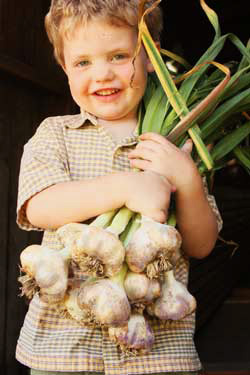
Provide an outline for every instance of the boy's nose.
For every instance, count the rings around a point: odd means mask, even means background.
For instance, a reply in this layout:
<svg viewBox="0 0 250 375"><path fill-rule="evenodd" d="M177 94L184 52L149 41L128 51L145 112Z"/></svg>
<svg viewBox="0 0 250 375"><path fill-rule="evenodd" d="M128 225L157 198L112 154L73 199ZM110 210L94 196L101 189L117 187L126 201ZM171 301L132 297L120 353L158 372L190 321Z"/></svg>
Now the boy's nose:
<svg viewBox="0 0 250 375"><path fill-rule="evenodd" d="M109 64L98 64L94 69L93 76L94 74L94 78L97 82L108 81L112 80L114 77L114 73Z"/></svg>

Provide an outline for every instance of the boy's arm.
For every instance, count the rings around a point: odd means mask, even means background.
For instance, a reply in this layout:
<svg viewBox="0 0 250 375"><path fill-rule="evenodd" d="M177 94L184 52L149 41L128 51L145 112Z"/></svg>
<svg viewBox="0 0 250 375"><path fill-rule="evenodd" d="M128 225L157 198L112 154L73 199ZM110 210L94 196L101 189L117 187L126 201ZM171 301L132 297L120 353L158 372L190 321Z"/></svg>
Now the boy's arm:
<svg viewBox="0 0 250 375"><path fill-rule="evenodd" d="M22 229L31 230L55 229L69 222L81 222L94 217L104 212L119 208L125 205L132 210L141 213L158 221L164 221L169 202L170 186L166 178L164 179L154 172L119 172L93 178L86 178L77 181L72 179L68 157L68 151L65 146L65 142L63 133L64 127L60 117L47 119L39 126L35 134L25 146L21 162L18 189L17 222Z"/></svg>
<svg viewBox="0 0 250 375"><path fill-rule="evenodd" d="M202 258L208 255L214 247L218 234L218 228L216 216L211 207L205 193L202 179L198 176L193 175L193 180L192 189L189 190L188 188L176 191L176 216L179 230L182 236L183 243L182 248L190 256L198 258Z"/></svg>
<svg viewBox="0 0 250 375"><path fill-rule="evenodd" d="M195 164L191 158L190 153L192 149L192 142L188 141L181 150L161 136L154 133L145 133L140 137L141 141L134 150L130 153L131 165L142 170L153 171L167 177L170 183L175 187L177 224L183 240L182 248L188 255L199 258L207 256L212 250L216 241L218 233L218 228L216 216L209 203L205 192L202 179L198 172Z"/></svg>
<svg viewBox="0 0 250 375"><path fill-rule="evenodd" d="M26 207L26 215L30 223L37 228L50 229L55 229L69 222L81 222L94 217L107 211L119 208L125 205L132 210L140 213L157 221L164 222L166 218L166 213L169 203L171 188L166 178L164 178L153 172L121 172L86 180L62 182L51 186L38 193L28 200Z"/></svg>

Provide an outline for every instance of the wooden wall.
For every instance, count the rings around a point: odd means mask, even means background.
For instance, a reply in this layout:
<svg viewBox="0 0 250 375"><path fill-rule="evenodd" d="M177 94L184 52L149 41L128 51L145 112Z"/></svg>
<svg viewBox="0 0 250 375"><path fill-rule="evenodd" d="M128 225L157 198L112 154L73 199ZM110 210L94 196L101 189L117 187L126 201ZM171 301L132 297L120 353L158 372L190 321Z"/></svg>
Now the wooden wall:
<svg viewBox="0 0 250 375"><path fill-rule="evenodd" d="M19 167L24 144L33 135L38 124L47 116L68 113L75 113L77 109L70 98L65 78L61 70L54 62L51 49L44 30L43 21L49 5L49 0L0 0L0 209L0 249L1 253L0 272L0 368L7 375L27 375L27 369L15 361L15 346L27 307L24 300L19 297L19 287L17 280L19 273L18 265L20 251L31 243L38 243L41 237L41 233L21 231L16 224L16 203ZM169 13L169 23L166 27L166 33L171 32L177 39L181 38L180 31L183 26L184 35L190 35L191 31L190 26L186 34L185 29L189 24L190 20L184 19L180 9L184 2L179 3L172 0L168 0L169 8L166 8L166 18ZM184 38L183 50L190 52L187 39ZM169 48L175 45L175 40L170 38L167 42ZM184 22L177 27L178 14ZM197 34L193 33L193 41L198 42Z"/></svg>
<svg viewBox="0 0 250 375"><path fill-rule="evenodd" d="M19 287L17 280L19 273L19 255L21 250L31 243L40 243L41 234L36 232L26 232L19 229L16 224L16 203L19 167L23 146L34 133L37 126L47 116L74 112L75 108L69 96L65 78L60 68L55 64L43 25L43 19L48 7L49 1L41 0L26 0L22 2L15 0L1 0L0 5L0 205L1 209L0 220L0 247L1 251L0 274L0 299L1 303L0 316L0 365L5 374L15 375L27 373L26 369L15 361L15 346L27 307L24 299L19 297Z"/></svg>

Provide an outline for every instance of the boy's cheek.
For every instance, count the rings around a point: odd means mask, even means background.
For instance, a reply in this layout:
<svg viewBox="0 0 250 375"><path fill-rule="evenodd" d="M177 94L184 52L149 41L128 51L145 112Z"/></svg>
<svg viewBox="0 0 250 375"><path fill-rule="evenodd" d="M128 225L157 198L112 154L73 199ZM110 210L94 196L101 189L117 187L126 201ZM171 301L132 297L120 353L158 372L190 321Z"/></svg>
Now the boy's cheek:
<svg viewBox="0 0 250 375"><path fill-rule="evenodd" d="M133 73L134 73L134 67L132 63L130 63L120 67L119 68L117 71L117 74L123 79L127 79L125 80L130 81L131 78Z"/></svg>

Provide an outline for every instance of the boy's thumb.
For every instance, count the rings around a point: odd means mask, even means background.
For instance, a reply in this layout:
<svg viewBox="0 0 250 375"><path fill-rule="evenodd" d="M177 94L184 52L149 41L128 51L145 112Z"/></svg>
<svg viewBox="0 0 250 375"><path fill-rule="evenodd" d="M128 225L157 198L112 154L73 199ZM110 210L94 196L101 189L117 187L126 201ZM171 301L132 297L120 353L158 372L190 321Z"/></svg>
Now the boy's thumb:
<svg viewBox="0 0 250 375"><path fill-rule="evenodd" d="M190 154L192 152L193 144L192 140L190 139L188 139L181 148L181 150L188 154Z"/></svg>

